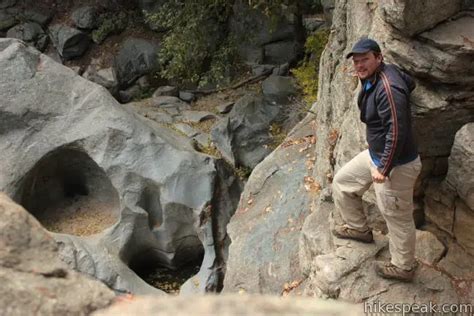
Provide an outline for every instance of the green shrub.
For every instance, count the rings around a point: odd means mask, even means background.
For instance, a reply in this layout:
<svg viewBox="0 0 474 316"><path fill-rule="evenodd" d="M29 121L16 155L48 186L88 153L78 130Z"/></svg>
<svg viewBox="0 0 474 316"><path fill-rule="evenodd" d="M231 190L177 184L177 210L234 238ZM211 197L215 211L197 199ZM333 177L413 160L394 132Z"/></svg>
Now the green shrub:
<svg viewBox="0 0 474 316"><path fill-rule="evenodd" d="M320 58L329 37L329 30L319 30L309 36L308 37L305 44L305 57L298 67L292 70L292 72L303 91L305 101L310 105L316 101L318 89L318 78Z"/></svg>
<svg viewBox="0 0 474 316"><path fill-rule="evenodd" d="M160 52L159 61L161 70L160 74L163 78L180 83L198 84L202 86L209 84L227 84L235 71L239 69L236 51L236 39L229 37L228 21L231 16L234 0L203 0L199 1L193 0L168 0L154 13L144 14L148 24L153 26L153 29L163 30L165 34ZM281 8L298 1L292 0L249 0L248 4L253 8L261 10L266 14L272 17L281 13Z"/></svg>
<svg viewBox="0 0 474 316"><path fill-rule="evenodd" d="M118 13L112 12L107 12L100 16L100 23L98 28L92 32L92 39L95 43L99 44L103 42L109 35L121 33L127 27L128 23L128 18L127 13L122 11L116 12Z"/></svg>
<svg viewBox="0 0 474 316"><path fill-rule="evenodd" d="M165 36L163 40L159 58L159 62L162 69L160 75L164 78L181 82L196 84L205 79L206 83L222 79L228 71L234 56L233 43L227 39L227 21L231 13L232 1L217 0L187 1L170 0L163 4L157 13L145 15L146 20L156 28L166 30Z"/></svg>

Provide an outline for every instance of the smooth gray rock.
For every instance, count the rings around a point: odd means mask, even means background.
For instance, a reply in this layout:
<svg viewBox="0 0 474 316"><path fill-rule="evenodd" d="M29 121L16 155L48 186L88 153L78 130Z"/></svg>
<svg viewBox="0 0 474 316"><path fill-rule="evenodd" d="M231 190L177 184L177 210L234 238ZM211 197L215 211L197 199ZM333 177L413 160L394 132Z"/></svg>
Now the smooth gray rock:
<svg viewBox="0 0 474 316"><path fill-rule="evenodd" d="M227 117L219 121L211 130L211 136L212 140L225 159L229 161L233 165L253 168L271 152L268 146L272 141L269 131L270 123L277 118L281 110L280 106L271 104L270 102L265 101L263 97L249 94L243 97L236 102L232 110Z"/></svg>
<svg viewBox="0 0 474 316"><path fill-rule="evenodd" d="M99 235L83 238L77 236L62 234L52 234L59 247L59 256L63 262L67 263L69 267L100 280L119 293L133 293L139 295L144 295L148 294L157 295L166 295L165 292L155 288L148 284L137 275L130 267L130 260L134 258L130 254L138 250L133 248L132 244L137 240L141 243L147 243L152 244L154 237L149 228L149 216L145 210L138 207L133 210L127 209L122 210L121 215L121 222Z"/></svg>
<svg viewBox="0 0 474 316"><path fill-rule="evenodd" d="M105 310L99 311L93 314L95 316L117 316L140 315L148 315L159 314L165 316L186 316L191 314L204 315L224 315L228 316L251 315L259 316L272 315L291 315L295 316L310 315L353 316L359 316L363 315L361 306L356 306L341 302L331 301L311 298L297 297L292 297L291 300L273 296L241 295L221 295L219 296L177 297L171 298L141 298L129 304L117 304Z"/></svg>
<svg viewBox="0 0 474 316"><path fill-rule="evenodd" d="M93 236L87 233L91 218L77 218L73 225L75 234L56 238L62 242L61 257L76 269L102 279L111 287L121 292L158 293L135 275L142 265L154 264L176 269L190 261L200 260L206 251L211 251L210 242L214 242L219 251L213 249L211 271L206 267L206 272L215 276L211 279L203 279L204 289L212 291L223 280L222 268L225 264L226 232L225 227L235 208L240 191L220 177L216 161L212 157L196 152L188 139L165 127L138 115L128 106L119 105L104 88L85 79L46 56L18 41L10 39L0 39L0 96L3 101L0 105L0 155L3 162L0 166L0 190L9 194L35 214L53 214L65 204L78 207L77 201L86 197L91 200L85 207L93 218L110 215L113 222L98 222L98 231ZM62 228L43 221L56 233L65 233ZM226 203L220 203L230 191L233 197Z"/></svg>
<svg viewBox="0 0 474 316"><path fill-rule="evenodd" d="M295 80L290 77L276 76L271 76L263 81L262 86L263 94L269 99L276 102L285 104L289 102L289 98L297 93Z"/></svg>
<svg viewBox="0 0 474 316"><path fill-rule="evenodd" d="M83 6L73 11L71 16L75 26L81 29L92 29L96 27L98 23L98 13L96 8L92 6Z"/></svg>
<svg viewBox="0 0 474 316"><path fill-rule="evenodd" d="M111 303L114 297L114 293L100 282L91 279L72 270L63 262L59 260L57 244L35 218L30 215L25 209L15 203L4 194L0 192L0 238L2 245L2 251L0 251L0 278L2 285L0 289L0 303L3 315L87 315L93 311L105 307Z"/></svg>
<svg viewBox="0 0 474 316"><path fill-rule="evenodd" d="M164 96L173 96L178 97L178 91L177 87L169 86L160 86L162 87L158 87L153 94L153 97Z"/></svg>
<svg viewBox="0 0 474 316"><path fill-rule="evenodd" d="M220 292L223 288L224 277L226 270L230 242L229 238L227 225L234 213L243 189L243 183L235 174L234 170L223 160L220 159L216 161L217 176L216 181L216 190L220 192L214 201L214 207L222 211L214 213L213 222L204 220L204 227L199 236L205 249L203 261L199 272L183 284L180 294L185 296L191 294L210 292ZM216 230L212 228L213 223L220 228Z"/></svg>
<svg viewBox="0 0 474 316"><path fill-rule="evenodd" d="M64 59L71 59L82 56L89 47L90 43L90 39L88 35L78 30L65 25L56 25L49 27L49 30L52 41L58 52Z"/></svg>
<svg viewBox="0 0 474 316"><path fill-rule="evenodd" d="M304 220L311 212L311 199L319 194L316 186L307 186L311 172L311 156L307 157L315 146L311 143L314 136L311 122L308 118L296 126L288 138L288 146L281 146L273 152L253 170L242 194L237 211L228 226L231 243L226 275L224 282L224 292L237 292L242 291L250 293L275 294L280 295L284 290L285 283L289 283L302 281L305 277L300 268L300 262L298 242Z"/></svg>
<svg viewBox="0 0 474 316"><path fill-rule="evenodd" d="M120 49L115 59L115 65L119 82L121 87L127 87L139 77L157 70L157 62L159 47L149 41L137 38L127 38L122 44Z"/></svg>
<svg viewBox="0 0 474 316"><path fill-rule="evenodd" d="M456 134L454 142L449 159L449 164L448 173L446 176L446 181L454 187L460 196L465 202L470 209L474 211L474 123L468 123L459 130Z"/></svg>
<svg viewBox="0 0 474 316"><path fill-rule="evenodd" d="M32 22L28 22L17 25L7 31L7 37L12 38L16 38L21 40L35 47L41 51L45 49L48 43L48 37L43 30L39 24Z"/></svg>
<svg viewBox="0 0 474 316"><path fill-rule="evenodd" d="M179 91L179 98L184 101L187 102L191 102L195 99L195 95L193 93L185 91Z"/></svg>

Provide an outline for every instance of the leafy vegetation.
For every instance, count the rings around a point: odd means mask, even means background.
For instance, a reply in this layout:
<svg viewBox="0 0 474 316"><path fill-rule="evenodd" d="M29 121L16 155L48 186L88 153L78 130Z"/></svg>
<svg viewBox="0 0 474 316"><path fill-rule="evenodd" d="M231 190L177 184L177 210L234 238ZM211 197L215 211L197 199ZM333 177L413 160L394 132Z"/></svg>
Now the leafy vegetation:
<svg viewBox="0 0 474 316"><path fill-rule="evenodd" d="M231 13L232 1L218 0L188 1L170 0L163 4L158 12L146 15L147 21L158 29L166 30L159 58L159 62L161 66L161 76L166 79L177 80L194 84L199 83L203 84L222 79L229 70L234 54L232 42L227 37L226 23Z"/></svg>
<svg viewBox="0 0 474 316"><path fill-rule="evenodd" d="M274 123L270 125L269 131L272 137L273 142L270 146L271 149L274 149L278 147L283 142L286 137L287 133L285 132L283 127L282 125L277 123Z"/></svg>
<svg viewBox="0 0 474 316"><path fill-rule="evenodd" d="M236 175L242 180L244 180L248 179L251 174L252 170L251 168L243 166L238 166L240 167L236 167L235 170Z"/></svg>
<svg viewBox="0 0 474 316"><path fill-rule="evenodd" d="M329 34L329 30L319 30L307 37L305 45L305 52L306 56L297 68L293 69L292 72L303 91L305 101L310 105L316 101L318 89L318 78L320 58L323 50L328 40Z"/></svg>
<svg viewBox="0 0 474 316"><path fill-rule="evenodd" d="M156 13L145 14L145 19L155 29L164 30L165 34L159 58L161 69L160 76L166 79L181 83L204 86L211 84L227 84L230 78L238 68L236 48L236 39L229 34L228 21L231 16L234 0L203 0L199 1L167 0ZM270 17L282 15L282 10L299 3L295 0L248 0L249 7L260 10Z"/></svg>
<svg viewBox="0 0 474 316"><path fill-rule="evenodd" d="M105 13L100 16L100 23L98 28L92 32L92 39L95 43L99 44L103 42L109 35L114 34L118 34L123 31L127 27L128 23L128 17L127 13L122 11L116 12L109 12Z"/></svg>

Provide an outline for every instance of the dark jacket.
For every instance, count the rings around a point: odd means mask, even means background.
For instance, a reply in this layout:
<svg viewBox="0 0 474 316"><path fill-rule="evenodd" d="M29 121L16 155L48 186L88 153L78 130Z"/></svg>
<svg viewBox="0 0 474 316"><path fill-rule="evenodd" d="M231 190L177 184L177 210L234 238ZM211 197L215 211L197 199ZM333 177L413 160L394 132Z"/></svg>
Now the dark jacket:
<svg viewBox="0 0 474 316"><path fill-rule="evenodd" d="M418 157L417 147L415 143L412 130L410 104L409 100L411 92L415 88L415 84L411 77L406 74L394 65L382 63L374 76L370 79L371 87L366 86L367 80L362 80L362 89L359 94L358 99L358 104L360 111L360 118L366 125L366 134L370 152L373 159L378 162L379 171L387 177L394 166L410 162Z"/></svg>

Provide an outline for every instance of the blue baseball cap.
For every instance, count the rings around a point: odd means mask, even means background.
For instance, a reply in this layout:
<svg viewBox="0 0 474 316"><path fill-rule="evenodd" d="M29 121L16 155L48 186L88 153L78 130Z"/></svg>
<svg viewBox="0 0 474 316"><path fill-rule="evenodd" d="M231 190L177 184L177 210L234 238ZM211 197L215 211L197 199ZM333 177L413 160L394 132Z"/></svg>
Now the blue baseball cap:
<svg viewBox="0 0 474 316"><path fill-rule="evenodd" d="M353 54L360 53L366 53L370 51L381 53L381 50L377 42L369 38L361 38L352 48L351 52L346 55L346 59L350 58Z"/></svg>

